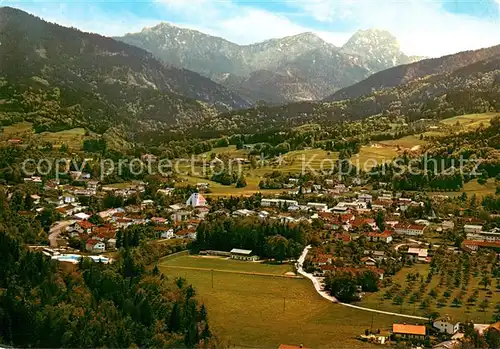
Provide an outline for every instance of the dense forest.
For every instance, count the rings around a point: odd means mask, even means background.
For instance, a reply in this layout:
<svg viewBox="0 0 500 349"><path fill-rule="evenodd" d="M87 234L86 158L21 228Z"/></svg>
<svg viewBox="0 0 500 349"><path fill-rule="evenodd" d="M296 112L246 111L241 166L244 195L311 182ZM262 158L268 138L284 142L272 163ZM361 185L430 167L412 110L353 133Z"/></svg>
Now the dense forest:
<svg viewBox="0 0 500 349"><path fill-rule="evenodd" d="M276 222L263 221L256 218L251 218L237 219L228 217L222 218L215 214L209 219L202 222L197 230L197 234L196 247L201 250L209 249L214 250L229 251L234 248L239 248L252 250L254 254L263 257L267 257L282 261L287 258L297 258L309 240L309 235L311 228L307 222L301 223L297 225L289 225Z"/></svg>
<svg viewBox="0 0 500 349"><path fill-rule="evenodd" d="M73 268L61 268L42 253L29 250L24 243L41 243L46 237L44 229L54 221L54 212L48 209L38 216L19 214L19 209L29 209L28 199L17 190L8 202L2 189L0 195L0 297L0 343L20 347L184 347L214 347L216 342L210 331L205 307L195 299L195 290L183 279L170 279L163 276L157 267L149 268L158 258L179 250L171 247L143 243L142 231L137 243L126 244L113 264L103 264L84 259Z"/></svg>
<svg viewBox="0 0 500 349"><path fill-rule="evenodd" d="M41 253L28 251L15 239L5 232L0 232L1 261L0 268L0 342L21 347L181 347L210 346L213 342L208 323L206 309L195 300L195 290L182 279L170 280L161 275L158 269L148 270L138 256L142 251L126 249L114 265L105 265L83 260L74 271L60 271Z"/></svg>

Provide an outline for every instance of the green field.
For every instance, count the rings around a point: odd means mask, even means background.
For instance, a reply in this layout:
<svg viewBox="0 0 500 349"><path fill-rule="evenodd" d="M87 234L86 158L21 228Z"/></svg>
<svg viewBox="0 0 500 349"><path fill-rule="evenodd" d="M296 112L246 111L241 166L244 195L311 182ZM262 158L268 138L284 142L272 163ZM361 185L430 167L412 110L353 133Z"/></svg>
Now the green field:
<svg viewBox="0 0 500 349"><path fill-rule="evenodd" d="M490 123L490 120L496 116L500 115L499 113L484 113L482 114L472 114L457 116L450 118L445 119L440 122L444 124L454 126L457 122L466 130L470 130L478 128L482 124L487 127Z"/></svg>
<svg viewBox="0 0 500 349"><path fill-rule="evenodd" d="M1 138L5 140L12 137L19 137L26 141L30 139L34 139L41 143L48 142L53 144L54 148L58 148L65 143L69 149L78 150L82 148L82 147L86 132L84 128L77 128L56 132L44 132L37 134L34 133L33 126L30 122L23 122L12 125L3 127L2 129Z"/></svg>
<svg viewBox="0 0 500 349"><path fill-rule="evenodd" d="M381 164L385 162L390 162L398 155L397 151L395 147L375 146L363 146L358 154L351 157L351 162L357 167L362 170L369 170L377 164Z"/></svg>
<svg viewBox="0 0 500 349"><path fill-rule="evenodd" d="M68 147L68 148L74 150L78 150L82 148L83 143L85 135L85 128L76 128L74 129L67 130L56 132L44 132L37 135L38 139L43 142L49 142L53 144L56 149L65 143Z"/></svg>
<svg viewBox="0 0 500 349"><path fill-rule="evenodd" d="M394 147L403 149L404 148L409 149L413 149L416 147L425 145L427 143L425 140L421 140L419 136L420 135L413 135L409 136L406 136L396 140L392 140L382 141L378 143L385 146L387 146Z"/></svg>
<svg viewBox="0 0 500 349"><path fill-rule="evenodd" d="M229 346L260 348L276 348L281 344L303 345L309 348L365 348L371 346L355 339L357 335L362 334L366 328L370 328L373 319L373 329L389 330L393 322L406 321L394 316L379 315L334 304L329 302L318 295L309 280L229 273L218 270L260 271L265 270L272 273L283 273L289 266L271 266L248 262L238 262L219 259L188 257L180 257L160 263L160 268L165 275L172 277L184 277L195 287L199 300L206 304L212 329L221 340ZM214 269L212 286L212 272L208 270L194 270L178 268L178 266Z"/></svg>
<svg viewBox="0 0 500 349"><path fill-rule="evenodd" d="M292 266L288 264L270 264L259 262L245 262L228 259L220 257L185 256L172 259L162 264L163 267L174 268L178 267L183 268L192 268L221 270L249 272L278 275L285 275L285 273L294 271L293 270Z"/></svg>
<svg viewBox="0 0 500 349"><path fill-rule="evenodd" d="M225 147L213 148L213 149L207 152L203 153L198 156L200 158L209 158L211 153L220 154L225 154L229 156L231 158L246 158L249 152L249 150L245 149L241 149L237 150L235 145L231 145L227 147Z"/></svg>
<svg viewBox="0 0 500 349"><path fill-rule="evenodd" d="M1 135L5 138L9 138L17 136L20 137L31 134L33 131L32 124L28 122L21 122L23 123L18 123L13 125L2 127L2 130Z"/></svg>
<svg viewBox="0 0 500 349"><path fill-rule="evenodd" d="M477 182L477 180L472 180L464 184L462 191L448 192L444 192L440 191L434 192L428 192L429 197L430 196L443 195L451 197L456 197L461 195L465 192L468 196L475 195L478 197L495 194L497 186L498 186L497 182L493 179L489 179L486 183L482 185Z"/></svg>
<svg viewBox="0 0 500 349"><path fill-rule="evenodd" d="M330 172L334 163L338 158L338 153L334 152L330 152L320 149L310 149L293 151L283 155L281 159L277 159L267 160L262 163L258 163L257 168L252 168L248 165L242 165L242 170L247 182L247 186L243 188L235 188L235 186L225 186L202 177L204 172L202 166L197 166L191 171L189 165L179 166L180 170L185 173L179 176L185 181L178 184L179 186L192 185L201 182L209 183L211 192L208 196L249 195L259 192L270 194L282 193L285 189L273 190L261 190L258 185L265 175L274 171L283 173L298 174L303 171L308 171L312 170ZM233 146L225 148L215 148L215 153L227 153L231 158L246 157L246 150L238 150ZM239 165L234 165L236 169Z"/></svg>

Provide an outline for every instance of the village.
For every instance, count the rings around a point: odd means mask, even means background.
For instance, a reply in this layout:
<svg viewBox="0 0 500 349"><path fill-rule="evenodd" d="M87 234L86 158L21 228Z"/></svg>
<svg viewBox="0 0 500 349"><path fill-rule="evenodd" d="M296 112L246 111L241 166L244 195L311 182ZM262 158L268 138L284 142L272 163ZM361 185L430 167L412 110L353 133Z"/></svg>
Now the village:
<svg viewBox="0 0 500 349"><path fill-rule="evenodd" d="M19 214L39 215L49 206L54 208L60 218L51 225L46 246L37 246L50 258L59 262L77 264L85 256L96 262L113 263L113 252L124 245L123 231L138 226L147 227L151 233L148 237L152 242L176 239L196 242L198 226L212 213L239 219L253 218L262 221L272 221L285 225L294 225L303 222L312 225L317 233L308 248L300 265L296 258L289 258L288 262L295 264L296 274L303 274L320 285L317 292L327 292L334 302L345 303L325 287L325 281L330 275L349 274L356 277L370 271L376 277L376 287L368 291L358 283L352 296L363 307L370 307L370 294L378 294L391 287L394 294L389 297L391 313L400 314L400 300L392 278L404 269L410 276L414 266L432 267L433 273L442 273L441 266L432 264L444 255L463 256L486 255L500 251L500 229L493 224L477 217L470 210L460 209L457 215L440 213L438 207L445 198L438 196L430 200L424 196L391 191L383 189L373 190L359 186L347 186L329 179L316 183L310 181L294 191L274 196L259 196L258 205L251 209L238 207L214 210L211 204L217 200L205 197L211 186L207 183L198 183L184 201L176 195L177 187L161 187L156 190L155 197L170 198L166 207L151 199L145 199L148 182L134 181L122 186L102 185L87 173L71 172L72 184L61 184L59 180L36 177L25 178L24 182L37 192L30 195L33 206L32 212L19 211ZM391 333L384 335L368 329L359 339L382 344L391 340L427 344L440 338L444 344L435 348L454 348L464 336L465 322L455 320L445 312L438 313L433 306L422 307L417 317L414 311L407 322L394 323ZM240 261L244 263L261 263L265 259L243 246L233 246L228 251L198 250L199 255ZM95 212L86 205L93 198L103 199L107 197L120 198L123 205ZM500 335L500 323L473 324L478 333L497 331ZM450 234L462 237L458 243L446 241L445 237ZM424 281L424 274L415 277L416 283ZM298 179L290 178L290 183L297 186ZM496 259L492 263L492 268L496 268ZM425 289L419 297L424 299Z"/></svg>

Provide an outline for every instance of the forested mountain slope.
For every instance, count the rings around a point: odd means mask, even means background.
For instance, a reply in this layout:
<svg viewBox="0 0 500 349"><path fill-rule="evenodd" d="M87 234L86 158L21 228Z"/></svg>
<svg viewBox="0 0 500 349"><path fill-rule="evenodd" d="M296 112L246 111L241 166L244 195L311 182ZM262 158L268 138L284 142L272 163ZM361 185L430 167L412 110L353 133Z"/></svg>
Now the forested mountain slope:
<svg viewBox="0 0 500 349"><path fill-rule="evenodd" d="M175 124L202 119L210 108L225 110L250 106L247 102L226 88L194 72L165 66L145 50L95 34L91 34L49 23L16 9L4 7L0 9L0 53L1 61L0 70L2 102L0 108L2 119L23 117L31 119L36 125L51 124L84 124L95 129L102 129L118 123L134 124L138 122L155 120L166 124Z"/></svg>
<svg viewBox="0 0 500 349"><path fill-rule="evenodd" d="M500 54L500 45L474 51L468 51L433 59L427 59L414 63L394 67L374 74L362 81L353 85L340 90L325 99L328 101L355 98L369 94L378 89L394 87L416 80L424 78L430 75L451 73L457 70L480 61L491 58Z"/></svg>
<svg viewBox="0 0 500 349"><path fill-rule="evenodd" d="M361 97L338 101L319 103L307 103L291 104L280 107L261 107L248 110L232 112L218 115L212 121L200 128L214 134L221 133L245 133L254 130L259 133L271 129L285 129L309 122L320 122L325 123L346 120L355 120L377 115L383 115L389 117L405 117L411 120L417 120L423 118L440 119L457 115L495 111L500 110L500 53L448 73L433 75L411 81L405 84L395 87L376 90L369 94Z"/></svg>

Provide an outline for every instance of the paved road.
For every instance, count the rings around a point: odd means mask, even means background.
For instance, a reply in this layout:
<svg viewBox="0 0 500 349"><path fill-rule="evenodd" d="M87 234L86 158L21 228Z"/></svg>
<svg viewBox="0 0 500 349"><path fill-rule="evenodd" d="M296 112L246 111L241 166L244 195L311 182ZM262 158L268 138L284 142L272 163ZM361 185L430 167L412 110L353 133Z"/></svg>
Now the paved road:
<svg viewBox="0 0 500 349"><path fill-rule="evenodd" d="M297 262L297 269L298 273L311 280L317 292L324 298L335 303L337 303L347 307L354 308L360 310L372 312L381 314L390 315L408 318L428 321L430 319L423 317L410 315L384 311L376 309L369 308L358 306L351 304L339 302L336 298L323 291L321 284L317 277L311 274L307 273L303 270L303 263L311 246L306 246L302 253Z"/></svg>
<svg viewBox="0 0 500 349"><path fill-rule="evenodd" d="M338 303L338 300L334 297L330 295L325 291L323 291L323 288L320 281L319 282L318 278L309 273L306 273L303 269L303 264L307 255L308 252L311 247L310 245L306 246L302 253L297 262L297 272L307 278L311 280L317 292L324 298L328 300L333 302Z"/></svg>

